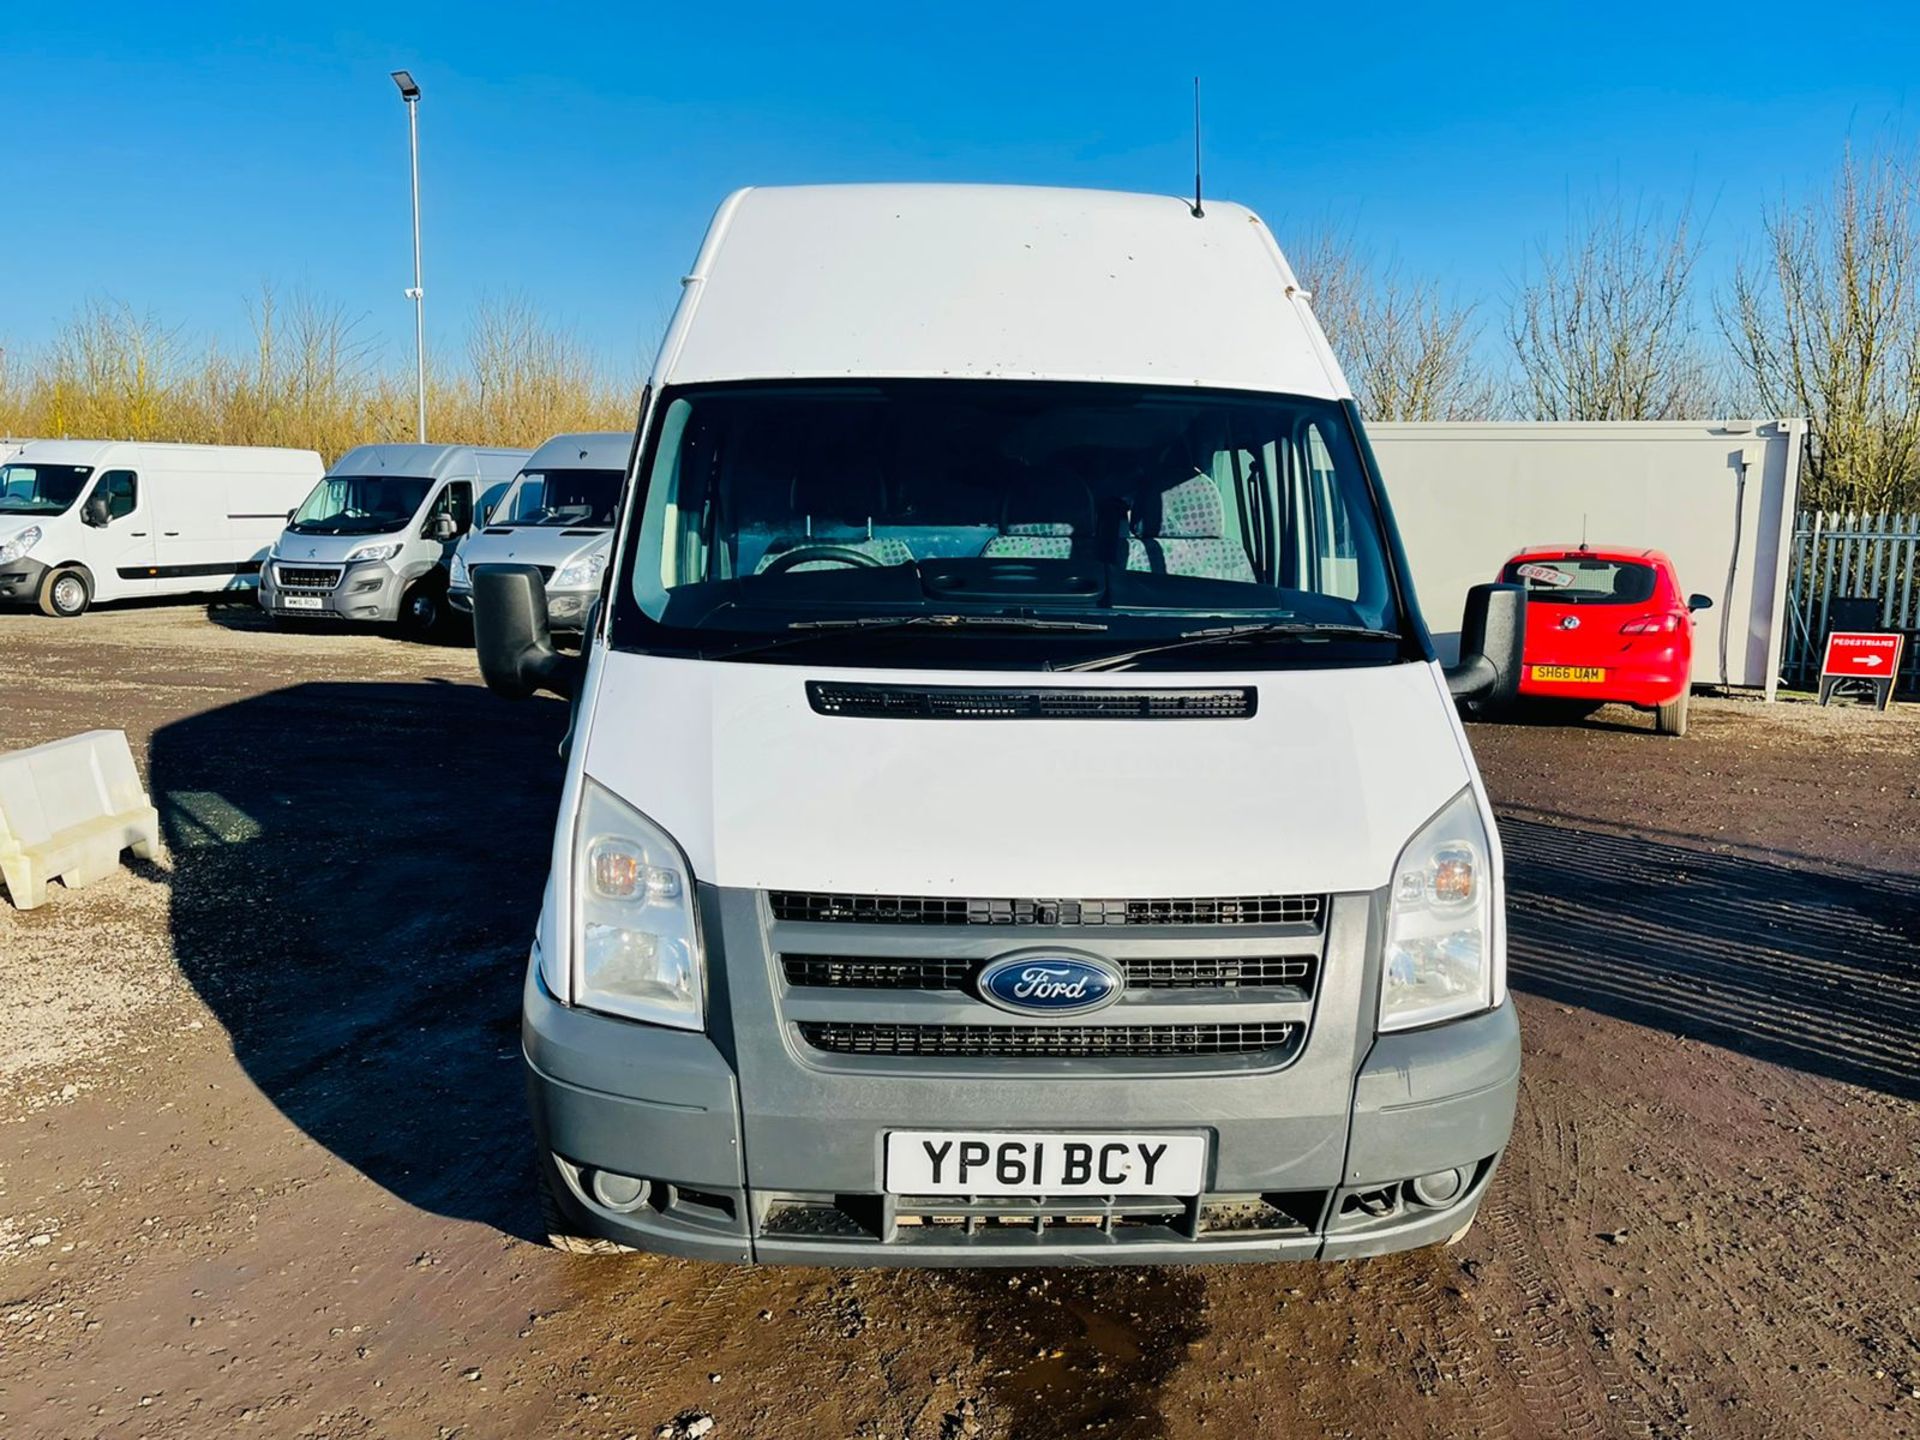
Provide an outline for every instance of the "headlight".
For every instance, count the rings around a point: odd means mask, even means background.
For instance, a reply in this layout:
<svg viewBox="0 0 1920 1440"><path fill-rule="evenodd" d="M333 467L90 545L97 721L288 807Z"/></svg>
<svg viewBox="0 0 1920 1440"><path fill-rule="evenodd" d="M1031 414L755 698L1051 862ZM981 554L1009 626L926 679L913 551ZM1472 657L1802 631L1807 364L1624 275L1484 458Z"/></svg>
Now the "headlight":
<svg viewBox="0 0 1920 1440"><path fill-rule="evenodd" d="M571 562L559 570L550 583L549 588L555 590L569 590L598 589L605 571L608 556L603 552L598 552L591 555Z"/></svg>
<svg viewBox="0 0 1920 1440"><path fill-rule="evenodd" d="M346 557L346 564L358 561L381 561L389 559L399 554L403 546L401 542L392 542L362 545L350 551Z"/></svg>
<svg viewBox="0 0 1920 1440"><path fill-rule="evenodd" d="M42 537L43 533L42 528L36 525L25 528L11 539L0 544L0 563L21 559L29 553Z"/></svg>
<svg viewBox="0 0 1920 1440"><path fill-rule="evenodd" d="M1492 851L1472 789L1463 790L1407 844L1396 865L1391 887L1379 1023L1380 1031L1414 1028L1483 1011L1495 1004L1499 962L1493 912L1495 881Z"/></svg>
<svg viewBox="0 0 1920 1440"><path fill-rule="evenodd" d="M452 588L471 589L469 569L464 557L456 552L449 567L449 583Z"/></svg>
<svg viewBox="0 0 1920 1440"><path fill-rule="evenodd" d="M703 952L695 911L695 894L689 867L672 839L604 788L586 779L575 827L572 857L573 920L571 941L574 1000L585 1007L676 1028L698 1030L703 1027Z"/></svg>

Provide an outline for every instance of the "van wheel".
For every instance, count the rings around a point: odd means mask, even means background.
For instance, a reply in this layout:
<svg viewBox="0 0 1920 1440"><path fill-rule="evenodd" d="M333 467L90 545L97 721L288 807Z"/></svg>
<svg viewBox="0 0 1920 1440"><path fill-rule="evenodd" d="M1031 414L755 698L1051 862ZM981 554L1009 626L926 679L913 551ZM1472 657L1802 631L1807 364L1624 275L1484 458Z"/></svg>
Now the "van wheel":
<svg viewBox="0 0 1920 1440"><path fill-rule="evenodd" d="M1656 730L1659 734L1680 737L1687 733L1690 690L1683 690L1678 698L1672 702L1658 706L1656 712Z"/></svg>
<svg viewBox="0 0 1920 1440"><path fill-rule="evenodd" d="M84 571L76 567L55 569L49 573L43 582L38 601L39 607L44 614L59 618L74 618L83 614L89 607L92 596L90 580Z"/></svg>
<svg viewBox="0 0 1920 1440"><path fill-rule="evenodd" d="M571 1223L566 1217L553 1189L554 1181L542 1165L538 1186L542 1225L551 1248L570 1254L584 1256L604 1256L638 1253L635 1249L610 1240L571 1233Z"/></svg>
<svg viewBox="0 0 1920 1440"><path fill-rule="evenodd" d="M398 618L401 631L412 638L423 639L433 636L440 629L445 613L445 597L430 584L422 581L406 592L401 601Z"/></svg>
<svg viewBox="0 0 1920 1440"><path fill-rule="evenodd" d="M1477 1214L1473 1217L1470 1217L1467 1222L1454 1231L1442 1244L1442 1248L1450 1248L1458 1245L1467 1235L1472 1230Z"/></svg>

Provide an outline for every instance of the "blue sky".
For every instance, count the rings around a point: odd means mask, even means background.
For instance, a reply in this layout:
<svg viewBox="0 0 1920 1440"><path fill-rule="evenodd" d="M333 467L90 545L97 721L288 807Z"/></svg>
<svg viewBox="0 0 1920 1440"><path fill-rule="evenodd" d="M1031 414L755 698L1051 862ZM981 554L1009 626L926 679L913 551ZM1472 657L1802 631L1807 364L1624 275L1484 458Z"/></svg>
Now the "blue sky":
<svg viewBox="0 0 1920 1440"><path fill-rule="evenodd" d="M1823 182L1846 144L1910 140L1920 6L1777 4L1455 8L1395 4L1184 8L1117 1L1103 6L642 6L329 4L276 13L210 4L192 10L115 0L59 7L0 0L11 104L0 144L0 199L12 216L0 271L0 345L39 345L88 297L128 301L197 338L243 339L247 298L265 281L340 301L401 361L411 352L405 113L387 71L405 65L420 79L429 343L452 348L479 297L514 294L582 334L607 361L641 374L714 205L740 184L892 179L1030 182L1180 192L1190 183L1190 76L1205 77L1208 191L1254 205L1281 234L1331 220L1411 271L1442 277L1494 324L1533 247L1599 194L1708 213L1711 276L1749 245L1760 201Z"/></svg>

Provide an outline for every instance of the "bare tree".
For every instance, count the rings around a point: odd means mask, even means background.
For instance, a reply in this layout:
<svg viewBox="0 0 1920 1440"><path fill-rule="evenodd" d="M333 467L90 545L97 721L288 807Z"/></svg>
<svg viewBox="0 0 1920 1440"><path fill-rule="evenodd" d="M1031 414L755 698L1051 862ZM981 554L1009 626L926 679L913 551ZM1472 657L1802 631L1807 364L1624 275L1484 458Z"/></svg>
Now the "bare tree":
<svg viewBox="0 0 1920 1440"><path fill-rule="evenodd" d="M176 392L180 379L180 342L178 332L162 325L152 314L137 312L127 303L88 301L52 342L46 359L44 387L47 393L48 434L135 439L180 439Z"/></svg>
<svg viewBox="0 0 1920 1440"><path fill-rule="evenodd" d="M1433 281L1405 276L1397 264L1379 265L1344 233L1322 228L1293 251L1294 270L1312 296L1313 309L1348 374L1363 416L1376 421L1423 421L1485 418L1492 412L1494 391L1475 354L1479 331L1471 307L1452 303Z"/></svg>
<svg viewBox="0 0 1920 1440"><path fill-rule="evenodd" d="M1859 163L1849 150L1829 192L1793 209L1783 202L1764 216L1765 260L1739 265L1720 318L1740 362L1767 410L1809 417L1811 435L1800 493L1809 504L1831 509L1874 509L1920 499L1920 237L1920 202L1912 166L1882 155Z"/></svg>
<svg viewBox="0 0 1920 1440"><path fill-rule="evenodd" d="M1698 339L1692 291L1699 246L1691 231L1689 207L1669 227L1655 211L1629 210L1617 201L1570 218L1561 246L1540 245L1537 272L1516 293L1507 328L1519 368L1515 408L1537 419L1596 421L1702 417L1718 409L1724 398L1713 367Z"/></svg>

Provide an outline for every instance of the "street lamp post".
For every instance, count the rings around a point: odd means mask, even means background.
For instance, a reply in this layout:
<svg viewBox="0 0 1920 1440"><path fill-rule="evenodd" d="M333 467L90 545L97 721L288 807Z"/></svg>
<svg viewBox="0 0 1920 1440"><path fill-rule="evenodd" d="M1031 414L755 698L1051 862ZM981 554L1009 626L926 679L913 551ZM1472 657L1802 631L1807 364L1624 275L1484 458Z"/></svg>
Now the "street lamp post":
<svg viewBox="0 0 1920 1440"><path fill-rule="evenodd" d="M407 70L398 70L390 73L408 108L411 170L414 283L405 295L413 302L415 312L416 358L417 439L424 444L427 439L426 382L421 251L418 134L417 115L421 89Z"/></svg>

